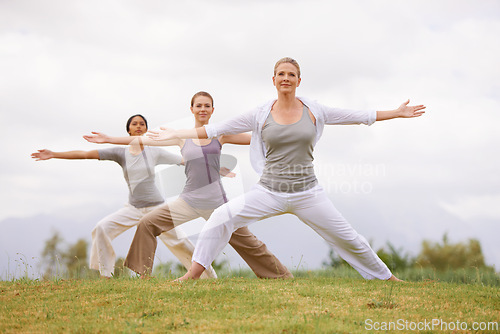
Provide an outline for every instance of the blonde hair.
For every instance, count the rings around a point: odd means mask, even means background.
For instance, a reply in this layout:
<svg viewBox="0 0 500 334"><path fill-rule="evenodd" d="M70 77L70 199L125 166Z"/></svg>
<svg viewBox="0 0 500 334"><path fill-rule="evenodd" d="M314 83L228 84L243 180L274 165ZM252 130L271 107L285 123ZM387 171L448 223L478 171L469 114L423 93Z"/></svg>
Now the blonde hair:
<svg viewBox="0 0 500 334"><path fill-rule="evenodd" d="M275 77L278 66L284 63L289 63L295 66L297 69L298 78L300 78L300 67L298 63L295 59L288 57L284 57L276 62L274 69L274 75Z"/></svg>
<svg viewBox="0 0 500 334"><path fill-rule="evenodd" d="M214 103L212 96L209 93L202 91L195 93L191 100L191 106L192 108L194 104L194 100L199 96L204 96L210 98L210 99L212 103L212 108Z"/></svg>

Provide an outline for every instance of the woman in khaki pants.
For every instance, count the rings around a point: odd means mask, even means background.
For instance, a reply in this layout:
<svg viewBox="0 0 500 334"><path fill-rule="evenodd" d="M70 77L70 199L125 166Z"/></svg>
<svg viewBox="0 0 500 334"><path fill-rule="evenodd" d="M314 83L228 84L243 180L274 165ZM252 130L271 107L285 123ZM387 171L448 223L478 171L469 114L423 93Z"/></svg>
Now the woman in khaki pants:
<svg viewBox="0 0 500 334"><path fill-rule="evenodd" d="M215 209L227 201L226 195L220 179L220 151L223 144L249 145L251 135L245 134L223 136L213 139L179 139L164 141L156 141L140 137L136 138L143 145L179 146L184 159L187 182L179 198L156 209L144 216L140 221L125 262L127 267L142 275L151 274L157 242L155 237L188 221L201 217L207 220ZM293 277L286 267L267 249L266 245L255 237L248 228L244 227L233 232L229 243L247 263L259 278L288 278ZM195 128L208 124L214 110L212 97L207 92L197 92L191 100L191 110L195 119ZM130 144L131 137L109 137L100 133L94 133L90 136L83 136L89 141L97 143Z"/></svg>

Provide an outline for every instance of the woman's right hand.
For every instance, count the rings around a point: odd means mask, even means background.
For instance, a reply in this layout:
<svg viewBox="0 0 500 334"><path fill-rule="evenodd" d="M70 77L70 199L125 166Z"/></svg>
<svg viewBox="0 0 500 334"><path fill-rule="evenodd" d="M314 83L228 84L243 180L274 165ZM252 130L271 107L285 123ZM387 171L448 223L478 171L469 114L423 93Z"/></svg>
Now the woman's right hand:
<svg viewBox="0 0 500 334"><path fill-rule="evenodd" d="M41 149L43 150L38 150L38 152L32 153L31 156L33 158L37 161L46 160L50 159L54 157L54 155L52 151L45 149Z"/></svg>
<svg viewBox="0 0 500 334"><path fill-rule="evenodd" d="M88 141L92 143L96 143L100 144L105 143L109 143L109 141L110 137L103 133L97 132L92 132L91 131L92 135L84 135L83 138Z"/></svg>

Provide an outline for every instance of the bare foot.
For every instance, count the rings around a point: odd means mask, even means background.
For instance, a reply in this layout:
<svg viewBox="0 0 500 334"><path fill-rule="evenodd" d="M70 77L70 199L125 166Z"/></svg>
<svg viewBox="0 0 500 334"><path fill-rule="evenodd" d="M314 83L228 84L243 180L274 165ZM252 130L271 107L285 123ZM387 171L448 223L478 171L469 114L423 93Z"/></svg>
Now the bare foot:
<svg viewBox="0 0 500 334"><path fill-rule="evenodd" d="M389 281L393 281L406 282L398 278L393 275L387 280Z"/></svg>
<svg viewBox="0 0 500 334"><path fill-rule="evenodd" d="M185 274L185 275L174 280L172 281L175 282L179 282L181 283L185 281L193 279L190 277L188 277L188 273Z"/></svg>
<svg viewBox="0 0 500 334"><path fill-rule="evenodd" d="M202 273L204 272L205 268L201 265L198 263L193 261L191 267L184 276L181 277L173 281L176 282L180 282L192 279L199 279Z"/></svg>

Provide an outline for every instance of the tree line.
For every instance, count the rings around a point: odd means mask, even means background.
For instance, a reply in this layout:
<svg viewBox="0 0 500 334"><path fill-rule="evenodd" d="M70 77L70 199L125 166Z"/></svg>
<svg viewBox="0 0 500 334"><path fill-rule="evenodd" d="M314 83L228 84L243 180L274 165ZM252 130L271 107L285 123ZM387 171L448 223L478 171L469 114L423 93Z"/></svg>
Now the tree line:
<svg viewBox="0 0 500 334"><path fill-rule="evenodd" d="M424 240L421 245L421 250L419 254L415 256L410 255L401 248L398 249L389 242L384 246L377 250L376 253L391 271L399 271L414 268L430 268L439 271L476 268L494 271L494 268L486 265L479 240L471 238L465 241L453 243L449 240L447 234L444 234L440 242L436 242ZM327 260L322 263L326 267L339 267L337 266L348 265L330 249Z"/></svg>
<svg viewBox="0 0 500 334"><path fill-rule="evenodd" d="M390 270L395 272L413 268L430 268L438 271L455 270L463 268L478 268L494 272L494 267L486 266L480 242L476 239L469 239L465 241L452 243L445 233L440 242L424 240L421 245L421 250L418 255L412 256L401 248L397 248L389 242L377 250L377 254ZM54 231L52 236L45 242L40 264L43 278L48 279L55 277L64 277L75 278L99 276L98 272L88 268L88 253L89 243L84 239L79 239L73 244L65 243L59 232ZM154 273L163 274L173 273L180 274L186 269L180 264L175 264L169 262L156 265ZM322 264L327 268L338 267L348 265L331 249ZM116 262L114 276L130 275L130 271L123 266L124 258L118 258ZM212 264L219 270L225 269L228 264L226 260Z"/></svg>

